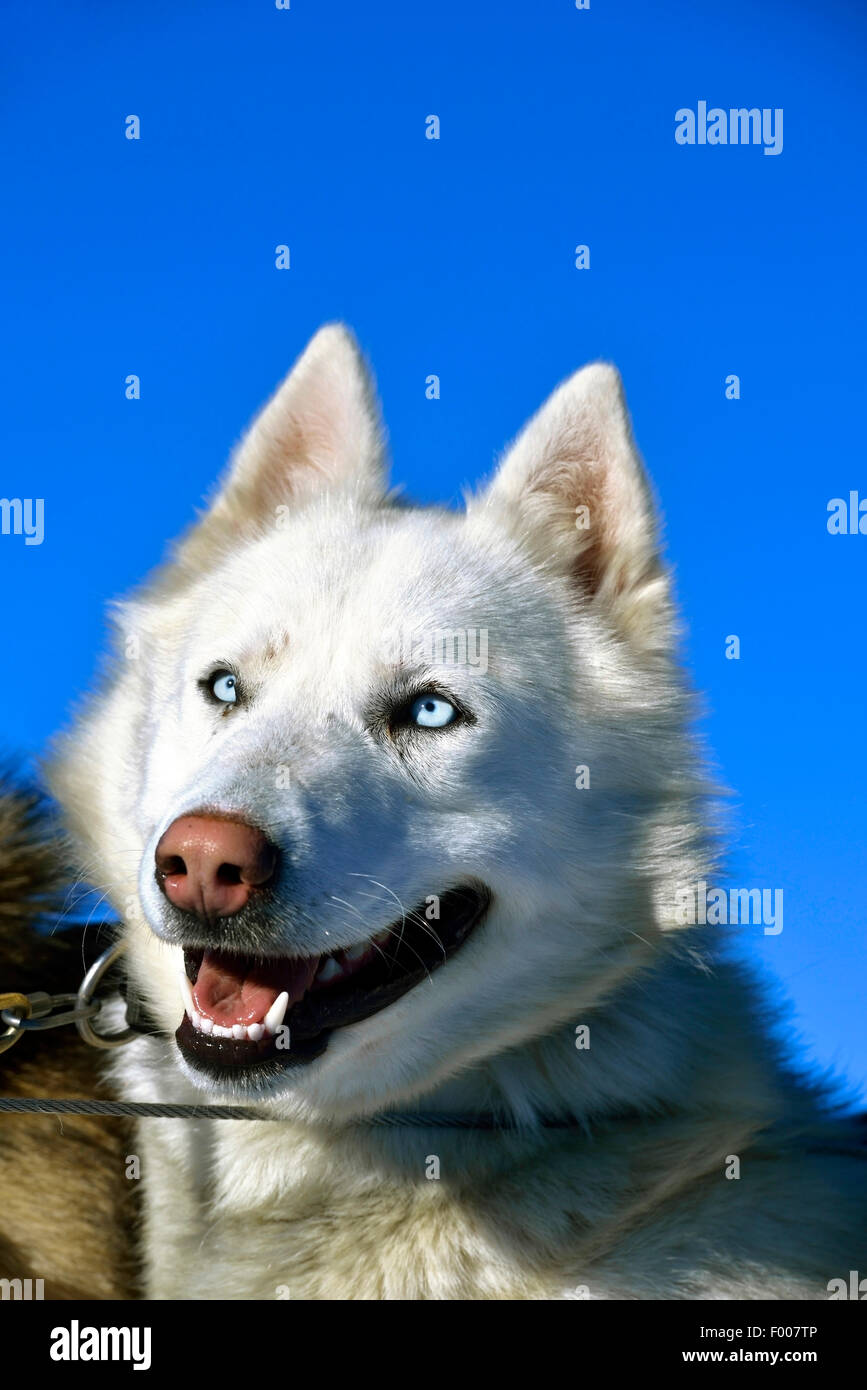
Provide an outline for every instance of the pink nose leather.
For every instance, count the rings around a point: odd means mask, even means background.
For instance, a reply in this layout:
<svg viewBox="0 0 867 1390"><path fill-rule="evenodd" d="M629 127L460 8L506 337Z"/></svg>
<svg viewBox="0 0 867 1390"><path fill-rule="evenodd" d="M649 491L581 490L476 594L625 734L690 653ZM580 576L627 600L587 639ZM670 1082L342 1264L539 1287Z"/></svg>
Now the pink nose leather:
<svg viewBox="0 0 867 1390"><path fill-rule="evenodd" d="M161 837L155 852L156 876L160 887L171 903L181 910L209 919L236 914L245 906L256 889L266 886L273 878L276 862L276 851L261 831L243 822L190 814L174 821Z"/></svg>

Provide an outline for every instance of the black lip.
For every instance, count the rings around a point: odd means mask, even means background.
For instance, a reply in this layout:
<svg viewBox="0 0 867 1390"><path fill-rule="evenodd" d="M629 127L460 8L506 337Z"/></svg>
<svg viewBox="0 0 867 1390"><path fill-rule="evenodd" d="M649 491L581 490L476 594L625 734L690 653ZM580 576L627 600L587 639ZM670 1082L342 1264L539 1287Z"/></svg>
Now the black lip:
<svg viewBox="0 0 867 1390"><path fill-rule="evenodd" d="M272 1074L285 1068L306 1064L324 1053L333 1030L362 1021L389 1006L422 981L454 954L484 917L492 896L486 887L465 885L440 895L440 919L430 923L426 920L424 904L392 926L394 944L383 946L381 954L345 981L310 991L287 1012L283 1024L289 1028L290 1047L278 1047L275 1038L264 1038L258 1042L219 1038L198 1032L185 1014L175 1036L180 1050L198 1070L222 1079L229 1074L249 1078L258 1073ZM184 949L187 975L194 984L203 953L201 949Z"/></svg>
<svg viewBox="0 0 867 1390"><path fill-rule="evenodd" d="M264 1038L258 1042L219 1038L204 1034L194 1028L186 1012L175 1036L179 1048L202 1070L212 1070L215 1074L224 1075L226 1071L241 1069L246 1073L262 1066L285 1059L284 1065L304 1064L313 1060L325 1050L331 1032L322 1032L317 1037L301 1041L292 1036L292 1050L279 1051L273 1038Z"/></svg>

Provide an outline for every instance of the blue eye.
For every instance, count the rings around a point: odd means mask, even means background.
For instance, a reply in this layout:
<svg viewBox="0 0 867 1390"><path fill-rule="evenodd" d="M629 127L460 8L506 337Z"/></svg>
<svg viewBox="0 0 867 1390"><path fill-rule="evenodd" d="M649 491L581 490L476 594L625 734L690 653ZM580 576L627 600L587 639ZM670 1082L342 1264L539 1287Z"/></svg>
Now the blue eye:
<svg viewBox="0 0 867 1390"><path fill-rule="evenodd" d="M236 681L235 676L228 672L215 672L210 681L211 693L220 701L229 704L237 701Z"/></svg>
<svg viewBox="0 0 867 1390"><path fill-rule="evenodd" d="M409 721L419 727L438 728L447 726L456 719L458 712L454 705L444 698L432 695L423 695L414 701L409 712Z"/></svg>

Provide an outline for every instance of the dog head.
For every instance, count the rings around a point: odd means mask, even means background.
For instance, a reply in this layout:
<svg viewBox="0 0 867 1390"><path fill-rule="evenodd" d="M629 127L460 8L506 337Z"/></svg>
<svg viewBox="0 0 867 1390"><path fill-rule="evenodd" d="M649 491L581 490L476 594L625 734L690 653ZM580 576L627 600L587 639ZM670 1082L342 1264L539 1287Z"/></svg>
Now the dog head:
<svg viewBox="0 0 867 1390"><path fill-rule="evenodd" d="M584 368L558 389L509 450L493 481L459 512L406 506L386 493L381 432L373 392L352 338L339 326L321 330L247 434L212 505L149 586L115 610L119 646L113 679L62 749L52 780L86 856L87 874L105 889L125 921L132 976L158 1022L176 1039L176 1062L211 1095L259 1097L292 1113L339 1117L370 1112L423 1096L462 1071L572 1020L640 968L670 925L670 884L684 880L693 837L685 701L674 658L674 619L649 490L634 446L617 373L605 364Z"/></svg>

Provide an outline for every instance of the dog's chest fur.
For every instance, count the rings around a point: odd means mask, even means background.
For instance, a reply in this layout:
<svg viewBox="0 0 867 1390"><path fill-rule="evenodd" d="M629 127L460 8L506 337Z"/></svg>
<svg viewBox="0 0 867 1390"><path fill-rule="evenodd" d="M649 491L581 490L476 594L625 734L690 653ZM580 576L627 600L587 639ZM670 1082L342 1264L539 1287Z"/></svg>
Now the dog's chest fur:
<svg viewBox="0 0 867 1390"><path fill-rule="evenodd" d="M828 1297L824 1289L851 1237L840 1225L829 1188L827 1211L815 1207L816 1177L800 1154L757 1144L751 1126L723 1113L711 1119L634 1119L609 1123L590 1136L578 1128L520 1140L501 1135L433 1130L325 1132L285 1122L146 1120L138 1126L144 1194L144 1296L161 1299L535 1299ZM724 1173L732 1148L744 1156L749 1181L729 1182ZM129 1057L124 1064L133 1091L142 1096L143 1068ZM814 1227L804 1222L807 1201Z"/></svg>

